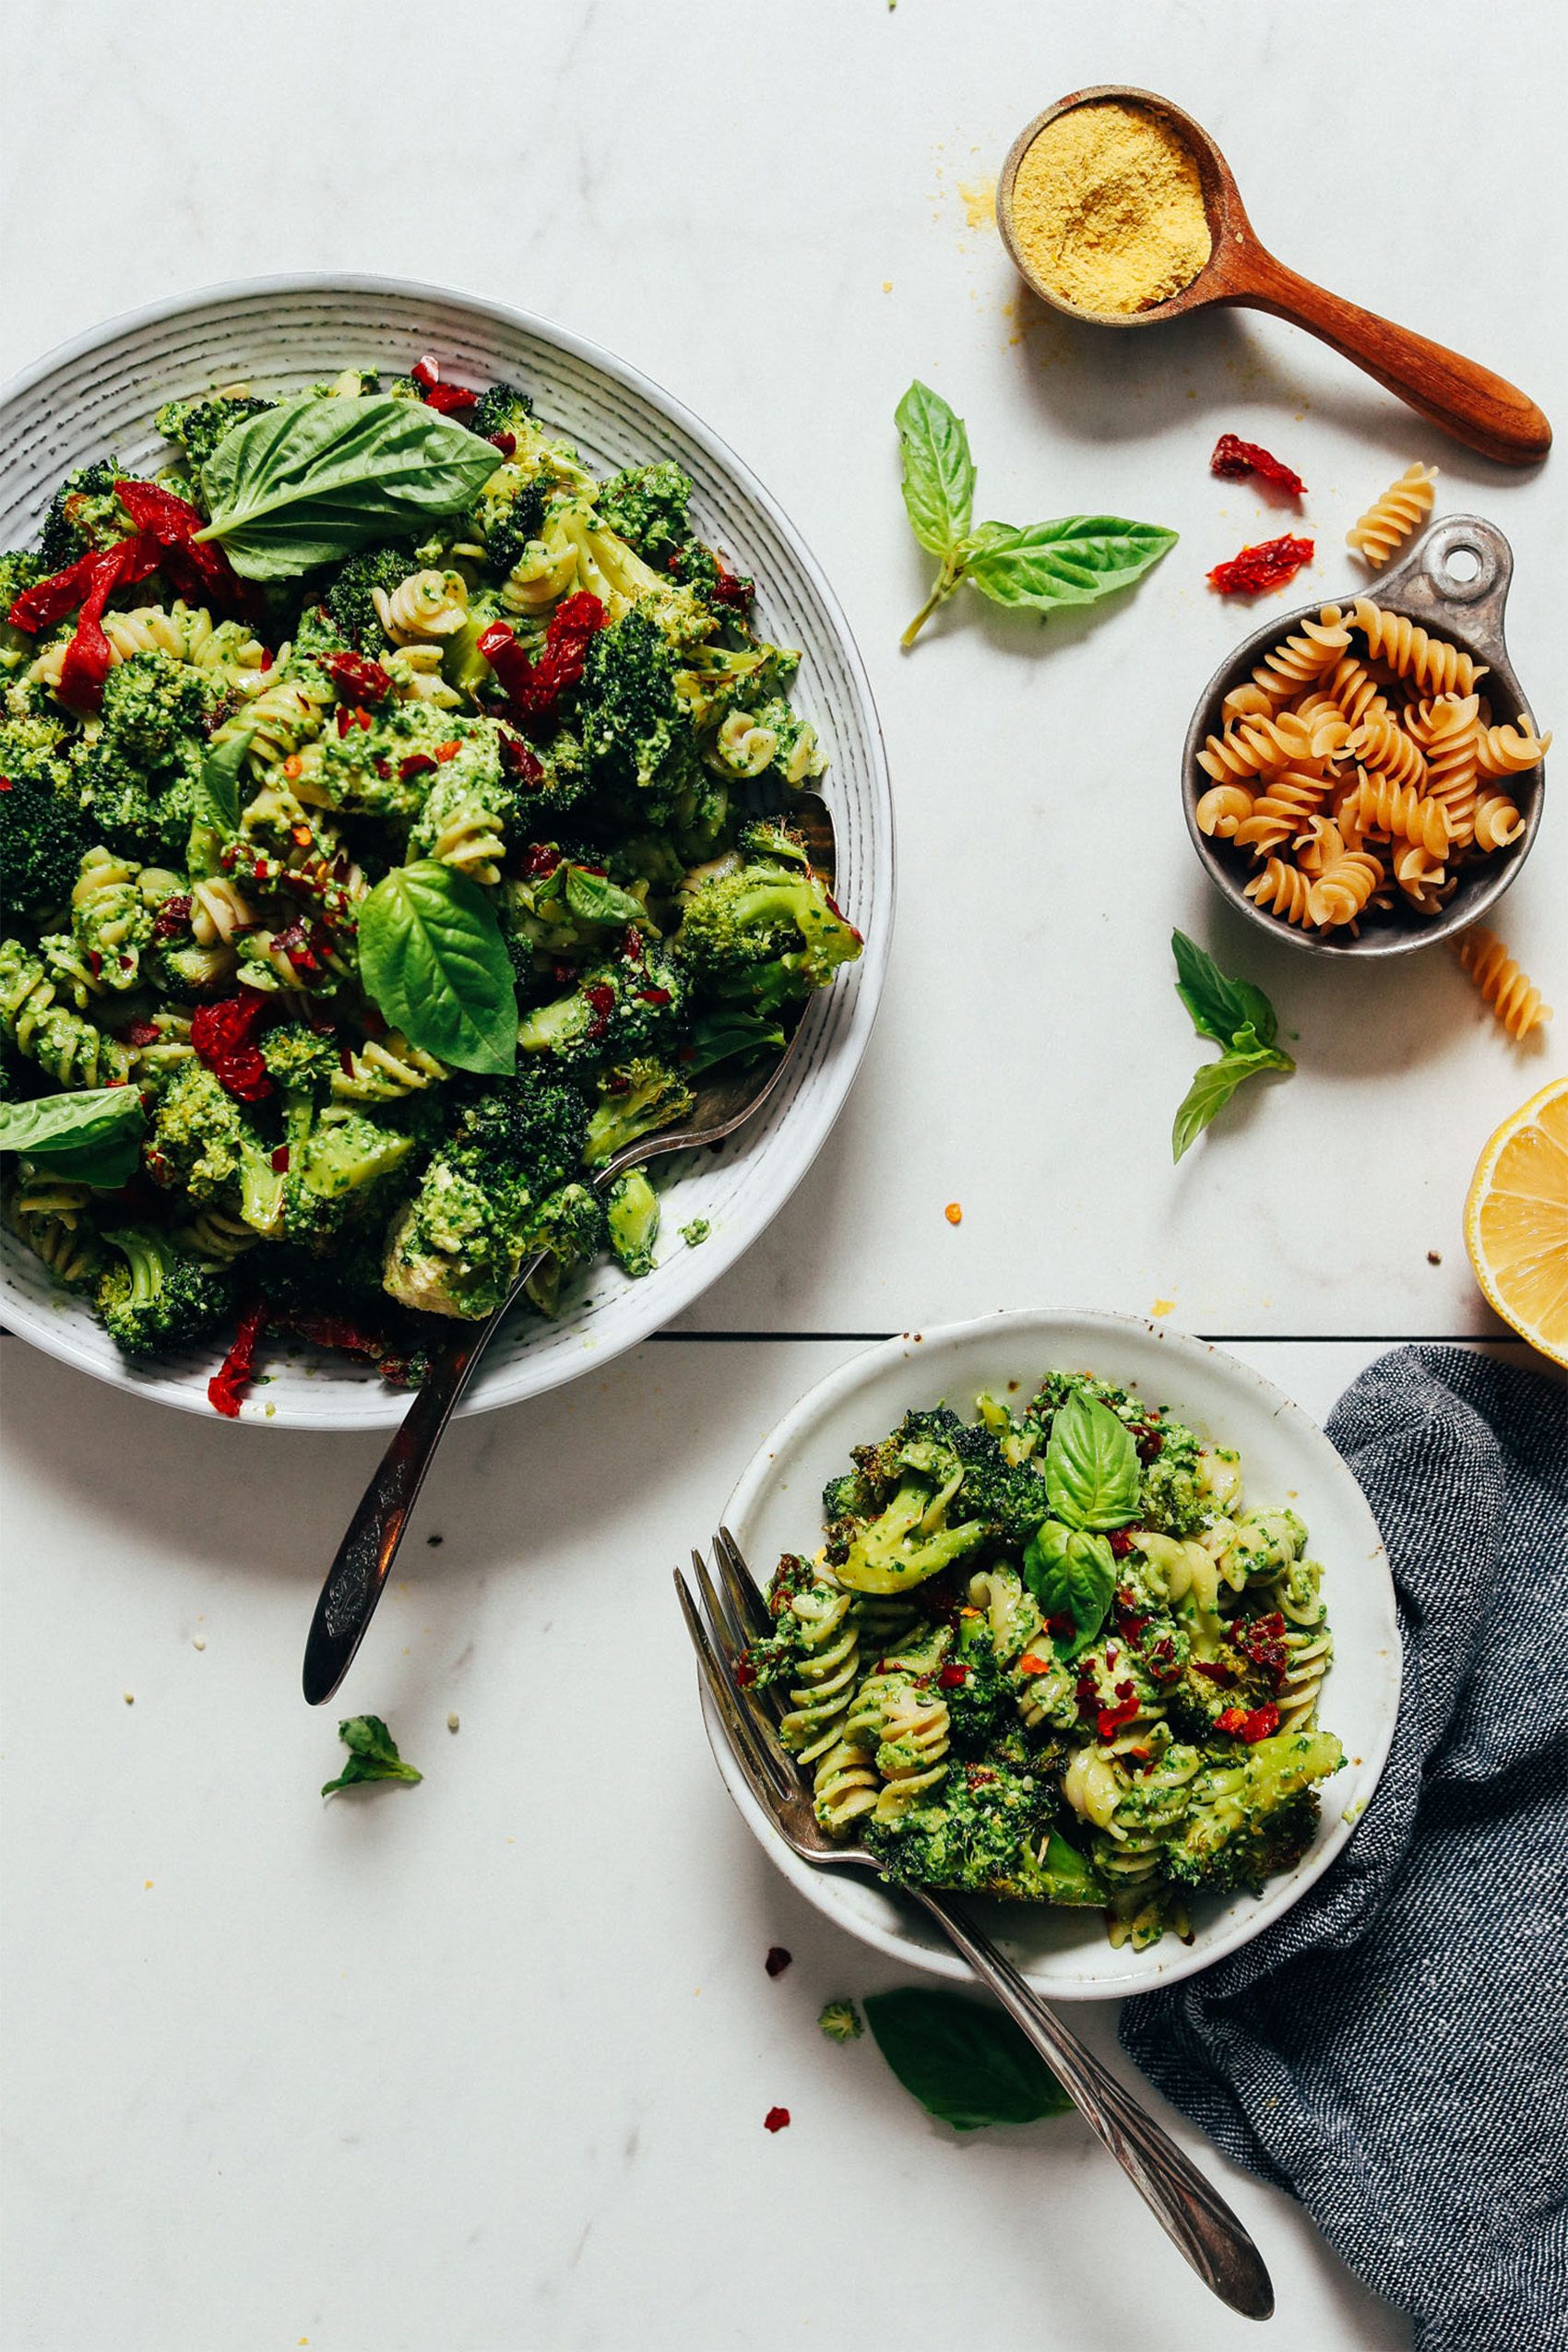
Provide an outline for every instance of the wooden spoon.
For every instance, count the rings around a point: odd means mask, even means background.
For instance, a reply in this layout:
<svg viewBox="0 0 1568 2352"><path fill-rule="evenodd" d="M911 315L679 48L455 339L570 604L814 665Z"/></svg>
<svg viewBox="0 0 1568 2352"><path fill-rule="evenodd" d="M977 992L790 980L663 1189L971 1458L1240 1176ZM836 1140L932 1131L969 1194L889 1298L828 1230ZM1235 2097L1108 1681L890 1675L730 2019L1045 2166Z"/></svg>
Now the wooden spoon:
<svg viewBox="0 0 1568 2352"><path fill-rule="evenodd" d="M1229 165L1213 138L1188 114L1159 95L1129 86L1109 85L1079 89L1046 110L1022 131L1007 155L997 190L997 225L1018 272L1042 302L1066 315L1116 327L1140 327L1212 306L1250 306L1287 318L1331 346L1455 438L1501 463L1522 466L1541 461L1551 445L1551 428L1542 410L1516 386L1470 360L1336 296L1280 264L1260 243L1247 215ZM1042 129L1057 116L1087 101L1130 102L1165 119L1191 151L1199 170L1213 248L1210 259L1193 281L1170 299L1140 313L1091 313L1064 302L1036 276L1020 246L1012 215L1015 181L1024 156Z"/></svg>

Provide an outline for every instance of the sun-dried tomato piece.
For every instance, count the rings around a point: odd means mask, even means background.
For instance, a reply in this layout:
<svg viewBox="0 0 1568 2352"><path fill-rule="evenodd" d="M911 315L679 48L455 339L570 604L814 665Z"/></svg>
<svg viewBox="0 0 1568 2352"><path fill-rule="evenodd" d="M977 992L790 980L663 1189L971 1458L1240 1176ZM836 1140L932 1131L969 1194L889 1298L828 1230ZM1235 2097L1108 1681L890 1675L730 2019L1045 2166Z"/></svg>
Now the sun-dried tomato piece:
<svg viewBox="0 0 1568 2352"><path fill-rule="evenodd" d="M1298 497L1305 493L1306 485L1300 476L1261 445L1245 442L1228 433L1219 437L1210 460L1210 473L1223 479L1241 479L1253 474Z"/></svg>
<svg viewBox="0 0 1568 2352"><path fill-rule="evenodd" d="M1257 1619L1242 1622L1233 1630L1231 1637L1235 1646L1253 1663L1269 1674L1277 1692L1282 1688L1286 1679L1289 1662L1285 1623L1281 1613L1277 1611Z"/></svg>
<svg viewBox="0 0 1568 2352"><path fill-rule="evenodd" d="M218 1372L209 1380L208 1390L209 1401L218 1412L227 1418L238 1418L242 1396L253 1379L255 1350L267 1319L266 1303L256 1300L243 1314L236 1336Z"/></svg>
<svg viewBox="0 0 1568 2352"><path fill-rule="evenodd" d="M1314 541L1287 534L1272 540L1244 547L1236 557L1213 568L1207 576L1210 586L1221 594L1254 595L1287 583L1296 573L1313 559Z"/></svg>
<svg viewBox="0 0 1568 2352"><path fill-rule="evenodd" d="M173 894L161 901L154 917L151 934L153 944L162 944L188 928L193 908L192 898L186 894Z"/></svg>
<svg viewBox="0 0 1568 2352"><path fill-rule="evenodd" d="M474 410L479 405L479 395L473 390L462 386L436 384L425 392L425 405L441 414L463 414Z"/></svg>
<svg viewBox="0 0 1568 2352"><path fill-rule="evenodd" d="M266 611L264 595L255 584L240 579L220 544L196 539L207 525L196 507L155 483L122 478L114 483L119 503L143 534L156 543L160 551L159 567L183 597L218 606L225 613L253 621L260 619Z"/></svg>
<svg viewBox="0 0 1568 2352"><path fill-rule="evenodd" d="M1102 1742L1110 1740L1123 1725L1134 1719L1138 1715L1140 1704L1132 1681L1124 1680L1117 1682L1114 1688L1117 1704L1111 1707L1100 1707L1098 1712L1098 1734Z"/></svg>
<svg viewBox="0 0 1568 2352"><path fill-rule="evenodd" d="M954 1662L943 1665L937 1678L939 1687L944 1689L959 1688L967 1684L968 1678L968 1669L960 1664Z"/></svg>
<svg viewBox="0 0 1568 2352"><path fill-rule="evenodd" d="M1270 1736L1277 1730L1279 1720L1279 1709L1271 1703L1254 1710L1245 1710L1238 1706L1228 1707L1216 1720L1216 1728L1250 1744Z"/></svg>
<svg viewBox="0 0 1568 2352"><path fill-rule="evenodd" d="M742 614L748 609L754 596L754 582L750 578L732 574L720 565L717 568L717 576L708 592L710 601L730 607Z"/></svg>
<svg viewBox="0 0 1568 2352"><path fill-rule="evenodd" d="M415 362L410 372L411 380L419 385L422 391L427 392L437 385L440 379L439 364L434 353L427 353Z"/></svg>
<svg viewBox="0 0 1568 2352"><path fill-rule="evenodd" d="M339 652L329 657L326 665L339 694L355 704L374 704L384 700L391 692L393 683L388 673L379 663L352 652Z"/></svg>
<svg viewBox="0 0 1568 2352"><path fill-rule="evenodd" d="M769 1948L765 1960L765 1968L769 1978L778 1978L791 1965L792 1955L785 1947L774 1946Z"/></svg>
<svg viewBox="0 0 1568 2352"><path fill-rule="evenodd" d="M436 766L436 760L427 754L416 753L406 756L398 765L398 776L401 780L409 780L426 772L434 773Z"/></svg>
<svg viewBox="0 0 1568 2352"><path fill-rule="evenodd" d="M527 786L534 786L542 781L544 771L537 756L520 736L502 728L499 732L499 752L504 769L519 782Z"/></svg>
<svg viewBox="0 0 1568 2352"><path fill-rule="evenodd" d="M791 2119L790 2110L782 2106L775 2106L769 2109L765 2119L765 2129L773 2134L789 2126Z"/></svg>
<svg viewBox="0 0 1568 2352"><path fill-rule="evenodd" d="M535 662L517 643L508 624L493 622L479 638L479 650L493 671L515 720L552 717L561 697L581 682L590 638L608 623L604 604L585 591L566 598L550 617L544 648Z"/></svg>
<svg viewBox="0 0 1568 2352"><path fill-rule="evenodd" d="M518 861L522 877L530 880L540 879L553 873L562 861L562 854L558 847L552 843L533 843L521 850Z"/></svg>
<svg viewBox="0 0 1568 2352"><path fill-rule="evenodd" d="M233 998L197 1006L192 1014L191 1041L197 1057L235 1098L244 1101L259 1101L271 1094L274 1087L255 1038L271 1018L273 1009L267 997L254 990L244 990Z"/></svg>
<svg viewBox="0 0 1568 2352"><path fill-rule="evenodd" d="M508 432L505 431L486 437L499 450L504 459L509 459L514 456L517 446L516 437Z"/></svg>
<svg viewBox="0 0 1568 2352"><path fill-rule="evenodd" d="M588 1042L597 1042L606 1032L615 999L614 991L607 982L588 984L582 992L590 1008L590 1020L587 1034Z"/></svg>

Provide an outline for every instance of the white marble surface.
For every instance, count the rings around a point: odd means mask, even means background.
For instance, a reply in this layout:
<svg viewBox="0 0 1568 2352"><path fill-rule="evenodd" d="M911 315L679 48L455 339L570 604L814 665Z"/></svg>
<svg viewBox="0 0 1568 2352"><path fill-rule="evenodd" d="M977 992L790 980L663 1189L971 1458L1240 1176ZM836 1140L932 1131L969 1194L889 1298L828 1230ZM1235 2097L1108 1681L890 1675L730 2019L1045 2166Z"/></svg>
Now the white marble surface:
<svg viewBox="0 0 1568 2352"><path fill-rule="evenodd" d="M1191 1329L1260 1336L1241 1349L1319 1415L1385 1335L1488 1333L1457 1233L1465 1184L1485 1134L1564 1061L1561 1039L1511 1047L1440 953L1375 973L1320 968L1232 925L1207 892L1182 831L1176 754L1197 690L1246 621L1203 588L1208 564L1281 525L1205 469L1218 431L1265 440L1307 474L1324 590L1346 584L1345 524L1412 457L1442 465L1442 505L1493 516L1516 549L1511 647L1542 724L1563 718L1561 466L1521 480L1470 457L1292 329L1241 315L1113 341L1021 315L980 191L1022 118L1076 84L1122 77L1169 92L1221 138L1264 236L1301 269L1497 365L1562 417L1565 365L1547 238L1559 215L1549 145L1517 137L1517 91L1562 86L1557 15L1519 0L1489 12L1481 74L1471 11L1358 9L1340 30L1277 0L1048 12L1023 0L802 0L417 9L6 4L0 138L8 185L0 370L136 303L236 275L335 267L444 282L540 310L625 353L707 417L763 473L828 565L872 669L894 764L903 871L892 980L864 1075L832 1144L774 1229L686 1321L706 1332L867 1332L1042 1301L1169 1312ZM959 2143L909 2105L868 2045L833 2049L812 2025L820 2001L888 1978L795 1900L746 1837L710 1766L665 1573L710 1519L761 1432L844 1348L808 1338L652 1345L554 1398L457 1429L346 1703L386 1714L425 1783L318 1804L337 1743L296 1696L299 1647L316 1577L375 1445L194 1423L108 1394L6 1341L9 2101L6 2342L23 2352L315 2346L321 2352L849 2345L868 2329L1096 2352L1158 2326L1173 2352L1253 2339L1199 2290L1075 2120ZM1106 506L1176 525L1183 542L1125 610L1048 630L979 607L937 622L909 659L896 640L923 586L897 500L892 407L919 373L968 417L985 510L1017 518ZM1172 1174L1168 1123L1200 1051L1168 984L1173 920L1263 980L1300 1039L1301 1075L1253 1095ZM1210 2159L1275 2269L1287 2352L1406 2344L1286 2201ZM1556 805L1503 926L1568 1021ZM777 1983L761 1967L775 1941L797 1956ZM1109 2054L1113 2019L1081 2013Z"/></svg>

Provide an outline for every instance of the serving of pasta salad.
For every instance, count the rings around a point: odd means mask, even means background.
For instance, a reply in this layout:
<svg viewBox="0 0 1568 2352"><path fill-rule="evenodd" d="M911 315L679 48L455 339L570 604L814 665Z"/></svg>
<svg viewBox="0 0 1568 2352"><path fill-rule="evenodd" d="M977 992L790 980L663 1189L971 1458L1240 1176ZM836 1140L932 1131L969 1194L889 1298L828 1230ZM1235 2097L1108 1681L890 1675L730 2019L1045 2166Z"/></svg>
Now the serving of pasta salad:
<svg viewBox="0 0 1568 2352"><path fill-rule="evenodd" d="M277 400L241 384L158 410L169 461L147 479L106 459L74 471L52 502L38 548L0 556L1 1127L6 1223L132 1354L187 1346L241 1318L223 1411L268 1320L417 1380L431 1318L485 1318L534 1255L533 1305L556 1312L564 1276L608 1248L633 1277L653 1266L659 1200L641 1172L592 1181L626 1145L684 1121L706 1074L778 1051L800 1004L861 950L790 824L790 797L827 763L787 695L799 658L753 627L753 588L694 533L688 478L667 461L598 479L511 385L453 386L430 356L392 382L362 368Z"/></svg>
<svg viewBox="0 0 1568 2352"><path fill-rule="evenodd" d="M1169 1931L1192 1939L1186 1907L1193 1894L1254 1889L1302 1859L1319 1817L1315 1785L1342 1764L1340 1742L1316 1720L1334 1647L1303 1523L1289 1506L1245 1503L1240 1459L1116 1384L1053 1369L1021 1412L985 1394L970 1424L944 1406L909 1411L890 1436L852 1449L852 1467L824 1490L826 1540L812 1560L787 1553L767 1587L772 1627L740 1660L741 1682L775 1694L782 1741L814 1777L817 1820L836 1840L861 1839L892 1879L1104 1911L1111 1943L1144 1948Z"/></svg>

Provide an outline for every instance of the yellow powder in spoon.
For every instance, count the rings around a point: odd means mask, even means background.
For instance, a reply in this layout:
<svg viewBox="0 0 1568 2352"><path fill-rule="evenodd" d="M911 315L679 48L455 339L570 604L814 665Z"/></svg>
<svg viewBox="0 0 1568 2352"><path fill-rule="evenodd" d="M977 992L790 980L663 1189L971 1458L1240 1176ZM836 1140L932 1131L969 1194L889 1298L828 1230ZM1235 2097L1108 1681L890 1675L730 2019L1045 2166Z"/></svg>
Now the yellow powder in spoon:
<svg viewBox="0 0 1568 2352"><path fill-rule="evenodd" d="M1030 269L1059 300L1087 312L1132 314L1160 304L1191 283L1210 258L1212 245L1197 165L1191 150L1166 122L1144 107L1110 101L1089 102L1053 118L1028 148L1015 180L1012 208L1015 235Z"/></svg>

